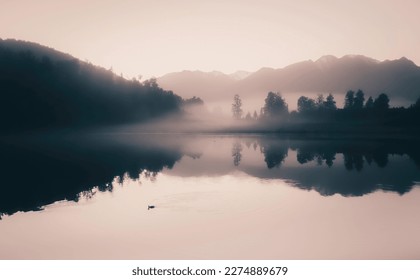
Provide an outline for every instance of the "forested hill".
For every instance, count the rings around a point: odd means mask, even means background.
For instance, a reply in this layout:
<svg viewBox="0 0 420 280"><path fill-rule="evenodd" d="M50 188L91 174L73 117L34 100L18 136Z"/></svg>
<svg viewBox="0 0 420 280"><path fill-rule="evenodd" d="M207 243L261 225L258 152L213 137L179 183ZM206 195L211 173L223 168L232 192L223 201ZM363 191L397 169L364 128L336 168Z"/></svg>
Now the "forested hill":
<svg viewBox="0 0 420 280"><path fill-rule="evenodd" d="M111 71L79 60L71 56L37 44L21 41L0 39L0 132L32 130L48 128L66 128L101 125L115 124L144 121L170 113L178 111L182 102L181 98L170 91L166 91L158 87L154 80L142 82L135 80L127 80L115 74Z"/></svg>

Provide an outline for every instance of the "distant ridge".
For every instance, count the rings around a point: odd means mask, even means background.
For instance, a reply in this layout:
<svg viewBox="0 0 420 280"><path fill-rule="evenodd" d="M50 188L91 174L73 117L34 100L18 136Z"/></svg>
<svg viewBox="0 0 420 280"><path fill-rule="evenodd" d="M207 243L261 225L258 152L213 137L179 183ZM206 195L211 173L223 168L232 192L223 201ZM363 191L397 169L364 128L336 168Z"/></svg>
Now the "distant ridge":
<svg viewBox="0 0 420 280"><path fill-rule="evenodd" d="M206 100L216 100L231 99L234 94L239 94L243 97L255 97L264 98L268 91L279 91L285 94L299 94L303 92L324 93L344 93L350 89L361 89L368 95L375 96L383 92L387 93L391 98L403 101L409 104L414 102L420 95L420 67L404 56L395 60L378 61L372 58L360 55L346 55L340 58L330 55L320 57L315 61L309 60L300 62L278 69L264 68L246 75L241 79L236 79L232 76L218 72L219 75L198 71L192 72L186 71L167 74L157 79L160 86L166 89L170 89L184 97L199 96Z"/></svg>

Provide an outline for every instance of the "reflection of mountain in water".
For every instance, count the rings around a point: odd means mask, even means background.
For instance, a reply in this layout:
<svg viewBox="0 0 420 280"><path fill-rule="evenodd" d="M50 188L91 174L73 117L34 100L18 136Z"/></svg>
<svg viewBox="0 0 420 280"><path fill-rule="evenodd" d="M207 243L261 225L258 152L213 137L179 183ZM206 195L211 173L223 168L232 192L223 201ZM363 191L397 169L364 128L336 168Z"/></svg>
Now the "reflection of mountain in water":
<svg viewBox="0 0 420 280"><path fill-rule="evenodd" d="M416 141L402 140L381 140L376 141L370 140L287 140L272 137L268 138L261 138L256 141L260 147L266 163L267 168L245 168L244 171L254 176L264 178L279 178L289 180L300 188L309 190L314 189L322 195L340 194L344 196L359 196L379 190L392 191L403 194L411 190L416 181L420 181L420 150ZM301 165L297 166L282 165L290 150L296 153L296 161Z"/></svg>
<svg viewBox="0 0 420 280"><path fill-rule="evenodd" d="M3 164L0 173L1 179L0 213L12 214L18 211L27 211L39 209L43 206L63 199L77 201L81 194L88 194L95 186L101 191L112 191L112 182L116 176L122 180L126 176L132 179L139 179L139 175L153 177L165 167L170 168L181 158L181 153L174 147L170 148L152 139L131 136L117 137L102 135L76 138L56 137L28 142L9 144L13 141L0 145L0 153Z"/></svg>
<svg viewBox="0 0 420 280"><path fill-rule="evenodd" d="M92 134L88 136L55 136L36 138L25 141L14 139L4 140L0 145L0 155L3 163L0 172L1 180L0 213L12 214L18 211L38 210L44 206L60 200L71 200L76 201L82 196L91 196L95 187L100 191L112 191L112 183L116 177L121 181L125 178L138 179L149 177L153 178L166 167L165 172L184 177L205 176L220 176L239 170L258 178L287 180L294 186L307 190L315 190L322 195L340 194L344 196L359 196L379 190L390 191L403 194L411 190L416 182L420 181L420 150L415 140L303 140L272 136L197 136L130 134ZM190 156L185 160L181 160L184 154Z"/></svg>

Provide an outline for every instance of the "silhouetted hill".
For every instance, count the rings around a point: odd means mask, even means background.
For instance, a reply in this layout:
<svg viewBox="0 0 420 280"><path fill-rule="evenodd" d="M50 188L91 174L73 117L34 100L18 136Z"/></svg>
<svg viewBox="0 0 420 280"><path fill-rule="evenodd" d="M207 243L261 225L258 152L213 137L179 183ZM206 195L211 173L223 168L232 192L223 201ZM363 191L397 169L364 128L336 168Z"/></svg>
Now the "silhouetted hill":
<svg viewBox="0 0 420 280"><path fill-rule="evenodd" d="M2 132L41 129L116 124L143 121L179 110L182 99L170 91L164 91L152 80L141 83L136 80L128 80L116 75L111 71L79 60L71 56L37 44L21 41L0 39L0 128Z"/></svg>
<svg viewBox="0 0 420 280"><path fill-rule="evenodd" d="M397 104L411 104L417 99L420 92L420 68L411 61L404 57L397 60L378 61L364 56L356 55L348 55L340 58L332 56L324 56L316 61L309 60L293 64L280 69L263 68L239 80L234 79L228 75L214 75L210 73L199 72L200 75L187 71L169 74L157 79L162 88L167 88L184 97L199 96L206 100L231 100L234 94L239 94L242 98L258 97L262 100L269 91L280 91L287 100L288 94L297 95L304 93L332 93L343 94L350 89L361 89L369 96L374 96L385 91Z"/></svg>

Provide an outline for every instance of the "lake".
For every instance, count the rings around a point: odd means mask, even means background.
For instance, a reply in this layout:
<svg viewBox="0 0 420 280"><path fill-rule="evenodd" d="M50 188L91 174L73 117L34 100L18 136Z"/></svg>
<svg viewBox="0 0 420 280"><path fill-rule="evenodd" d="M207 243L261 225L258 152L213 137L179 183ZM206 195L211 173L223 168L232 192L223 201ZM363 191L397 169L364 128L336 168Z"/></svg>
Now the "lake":
<svg viewBox="0 0 420 280"><path fill-rule="evenodd" d="M328 137L297 135L258 135L98 133L80 135L62 134L1 139L0 254L0 259L420 259L420 149L416 140L398 139L351 139L344 137Z"/></svg>

